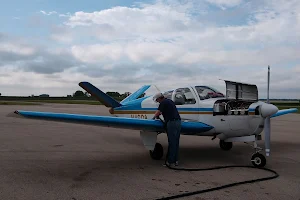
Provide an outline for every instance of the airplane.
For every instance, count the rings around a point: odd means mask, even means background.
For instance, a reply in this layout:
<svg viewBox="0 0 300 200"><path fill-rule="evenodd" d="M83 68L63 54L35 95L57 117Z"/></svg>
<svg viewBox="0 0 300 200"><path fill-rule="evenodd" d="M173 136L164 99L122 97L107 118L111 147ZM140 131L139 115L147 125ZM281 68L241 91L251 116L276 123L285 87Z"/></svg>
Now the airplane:
<svg viewBox="0 0 300 200"><path fill-rule="evenodd" d="M256 167L264 167L266 164L266 159L264 155L259 152L263 149L257 145L257 141L262 140L261 132L265 129L265 152L266 156L270 156L270 119L276 117L287 114L297 112L298 108L293 108L280 110L274 105L269 103L269 90L270 68L268 68L268 85L267 102L260 101L258 98L258 90L256 85L228 80L224 80L226 85L226 95L211 87L200 85L181 87L163 92L164 97L174 101L182 119L181 135L205 136L219 139L219 145L222 150L229 151L233 146L233 142L241 142L253 144L254 152L251 158L251 163ZM11 116L47 120L95 125L110 127L122 128L140 131L140 136L144 146L149 152L152 159L159 160L163 157L164 153L162 145L156 141L159 134L166 133L163 118L157 119L152 119L159 104L153 99L154 95L150 95L141 97L152 85L145 85L121 101L117 101L90 83L88 82L80 82L79 86L85 90L107 107L111 116L104 116L60 113L28 111L22 110L17 110L8 115Z"/></svg>

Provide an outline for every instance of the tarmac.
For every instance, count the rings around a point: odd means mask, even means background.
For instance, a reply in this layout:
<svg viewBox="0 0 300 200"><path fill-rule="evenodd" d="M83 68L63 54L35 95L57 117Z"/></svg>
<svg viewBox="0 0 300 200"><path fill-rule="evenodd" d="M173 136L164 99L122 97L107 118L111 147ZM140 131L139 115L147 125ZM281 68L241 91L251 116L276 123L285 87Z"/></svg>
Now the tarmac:
<svg viewBox="0 0 300 200"><path fill-rule="evenodd" d="M256 169L235 168L196 172L184 171L174 171L162 166L164 159L157 161L151 159L149 153L144 147L140 138L139 131L96 126L7 117L6 115L16 110L44 111L99 115L109 115L108 110L105 106L65 104L46 104L37 106L0 105L0 112L0 199L7 200L38 200L55 199L70 200L127 199L150 200L209 188L246 180L271 176L271 173ZM276 171L280 176L275 179L261 182L242 185L177 199L205 200L265 199L278 200L300 200L300 114L289 114L271 119L271 155L267 159L266 167ZM253 147L243 143L234 143L231 151L224 151L219 148L219 139L213 140L209 137L181 136L180 145L180 167L200 168L231 165L252 165L250 160L253 153ZM165 134L158 135L158 140L163 146L166 153L167 147L167 138ZM258 144L263 148L264 142L259 140Z"/></svg>

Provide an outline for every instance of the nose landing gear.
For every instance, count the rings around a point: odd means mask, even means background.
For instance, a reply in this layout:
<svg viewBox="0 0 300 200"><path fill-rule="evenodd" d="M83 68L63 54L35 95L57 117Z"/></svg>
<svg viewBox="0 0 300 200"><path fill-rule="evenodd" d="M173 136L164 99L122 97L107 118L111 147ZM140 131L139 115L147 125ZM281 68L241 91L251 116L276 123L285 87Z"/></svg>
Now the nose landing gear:
<svg viewBox="0 0 300 200"><path fill-rule="evenodd" d="M227 140L220 140L220 142L219 144L221 149L224 150L228 151L229 150L232 148L232 142L243 142L253 147L255 151L251 158L251 161L254 166L259 168L263 168L266 164L266 159L264 155L260 153L259 152L263 150L261 147L258 147L257 142L257 140L261 140L261 137L259 136L252 135L250 136L234 137L226 139Z"/></svg>
<svg viewBox="0 0 300 200"><path fill-rule="evenodd" d="M264 155L260 153L259 152L263 150L262 148L258 147L257 142L256 144L256 140L252 143L254 143L253 146L255 150L255 153L252 155L251 160L252 164L256 167L261 168L265 166L266 164L266 159Z"/></svg>

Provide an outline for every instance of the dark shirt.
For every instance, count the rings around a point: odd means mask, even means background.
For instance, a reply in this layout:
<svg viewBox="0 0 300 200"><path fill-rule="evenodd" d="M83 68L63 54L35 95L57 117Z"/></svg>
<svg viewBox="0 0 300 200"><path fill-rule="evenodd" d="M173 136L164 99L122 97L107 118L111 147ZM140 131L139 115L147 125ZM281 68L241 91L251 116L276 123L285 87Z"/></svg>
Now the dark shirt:
<svg viewBox="0 0 300 200"><path fill-rule="evenodd" d="M165 122L169 122L167 121L172 120L176 119L181 120L180 116L178 112L177 108L175 104L172 100L168 99L165 98L160 104L158 108L158 110L160 110L161 111L164 118Z"/></svg>

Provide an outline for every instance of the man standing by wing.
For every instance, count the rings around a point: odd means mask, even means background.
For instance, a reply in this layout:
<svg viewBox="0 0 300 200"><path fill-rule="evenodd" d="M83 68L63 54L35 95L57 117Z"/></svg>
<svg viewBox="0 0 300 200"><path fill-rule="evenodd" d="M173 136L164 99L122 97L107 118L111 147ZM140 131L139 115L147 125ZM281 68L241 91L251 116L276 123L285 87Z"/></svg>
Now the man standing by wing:
<svg viewBox="0 0 300 200"><path fill-rule="evenodd" d="M157 93L153 98L155 101L160 103L158 109L155 113L153 119L157 118L162 114L165 121L166 126L167 130L168 140L169 145L166 165L172 166L177 166L178 164L179 141L180 137L181 123L181 118L175 104L172 100L165 98L162 93Z"/></svg>

